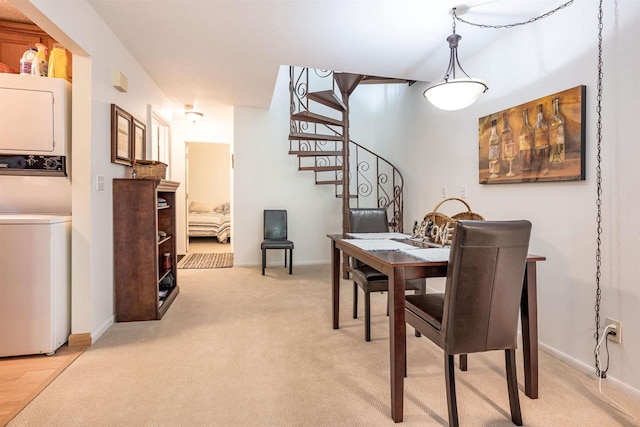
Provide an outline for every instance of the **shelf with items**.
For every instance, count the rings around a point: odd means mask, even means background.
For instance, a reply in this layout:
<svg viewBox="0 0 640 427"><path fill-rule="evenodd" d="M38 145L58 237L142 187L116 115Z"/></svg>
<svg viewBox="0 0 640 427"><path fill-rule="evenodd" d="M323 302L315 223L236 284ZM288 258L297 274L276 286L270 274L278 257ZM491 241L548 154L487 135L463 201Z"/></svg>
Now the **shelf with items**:
<svg viewBox="0 0 640 427"><path fill-rule="evenodd" d="M171 236L167 236L158 241L158 246L160 246L171 239L173 237Z"/></svg>
<svg viewBox="0 0 640 427"><path fill-rule="evenodd" d="M128 321L157 320L162 318L179 293L177 278L176 242L175 236L176 228L175 220L176 214L175 192L179 184L171 181L140 179L114 179L113 188L114 230L114 271L116 302L116 322ZM158 198L166 200L166 206L158 207Z"/></svg>
<svg viewBox="0 0 640 427"><path fill-rule="evenodd" d="M52 52L56 41L37 25L28 23L18 23L4 20L0 20L0 63L5 64L16 72L20 72L20 60L24 52L30 48L35 48L36 43L41 43L47 46L50 52ZM68 80L72 82L72 62L73 58L71 52L66 50Z"/></svg>

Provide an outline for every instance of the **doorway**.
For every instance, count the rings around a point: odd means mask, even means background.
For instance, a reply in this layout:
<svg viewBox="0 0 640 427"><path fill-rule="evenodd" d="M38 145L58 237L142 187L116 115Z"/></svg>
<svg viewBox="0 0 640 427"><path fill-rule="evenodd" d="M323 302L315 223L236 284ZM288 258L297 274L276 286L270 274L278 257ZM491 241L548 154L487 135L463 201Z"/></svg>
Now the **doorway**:
<svg viewBox="0 0 640 427"><path fill-rule="evenodd" d="M231 253L231 152L229 144L219 143L186 142L186 174L187 237L188 237L187 253Z"/></svg>

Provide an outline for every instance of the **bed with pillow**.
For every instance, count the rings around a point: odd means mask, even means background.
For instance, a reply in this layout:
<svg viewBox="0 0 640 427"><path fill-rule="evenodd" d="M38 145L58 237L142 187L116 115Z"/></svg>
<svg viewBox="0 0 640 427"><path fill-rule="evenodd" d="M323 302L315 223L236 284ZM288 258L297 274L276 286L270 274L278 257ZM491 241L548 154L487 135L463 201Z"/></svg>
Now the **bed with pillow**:
<svg viewBox="0 0 640 427"><path fill-rule="evenodd" d="M218 242L225 243L230 239L230 203L228 202L216 206L206 203L195 201L190 203L188 217L188 237L217 237Z"/></svg>

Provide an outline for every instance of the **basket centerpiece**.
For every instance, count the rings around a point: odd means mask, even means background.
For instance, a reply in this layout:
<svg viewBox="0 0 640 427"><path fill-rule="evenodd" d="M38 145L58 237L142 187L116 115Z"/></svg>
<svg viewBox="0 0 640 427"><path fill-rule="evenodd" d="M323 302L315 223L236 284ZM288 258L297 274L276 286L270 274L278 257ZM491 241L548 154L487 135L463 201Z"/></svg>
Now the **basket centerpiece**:
<svg viewBox="0 0 640 427"><path fill-rule="evenodd" d="M444 245L450 245L452 240L456 225L458 220L472 220L483 221L486 219L481 215L472 211L468 203L459 198L446 198L441 201L434 207L432 211L426 214L416 233L427 240ZM438 211L441 206L447 202L451 202L456 201L461 203L466 207L466 211L460 212L450 216Z"/></svg>

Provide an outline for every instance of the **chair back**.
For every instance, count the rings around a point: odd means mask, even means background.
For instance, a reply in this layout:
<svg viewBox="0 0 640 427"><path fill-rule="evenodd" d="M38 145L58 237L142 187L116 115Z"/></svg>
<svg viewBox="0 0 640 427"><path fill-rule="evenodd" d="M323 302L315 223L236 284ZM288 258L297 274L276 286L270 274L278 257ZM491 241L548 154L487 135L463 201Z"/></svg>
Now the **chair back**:
<svg viewBox="0 0 640 427"><path fill-rule="evenodd" d="M352 208L350 211L350 231L354 233L388 232L389 229L386 209L382 208ZM352 258L353 268L358 268L364 264Z"/></svg>
<svg viewBox="0 0 640 427"><path fill-rule="evenodd" d="M264 240L287 240L287 210L264 210Z"/></svg>
<svg viewBox="0 0 640 427"><path fill-rule="evenodd" d="M354 208L350 210L350 231L354 233L388 232L389 228L386 209L382 208Z"/></svg>
<svg viewBox="0 0 640 427"><path fill-rule="evenodd" d="M525 220L513 221L471 221L459 220L452 243L446 282L442 327L445 349L450 354L470 353L493 350L516 348L518 317L531 229L531 223Z"/></svg>

